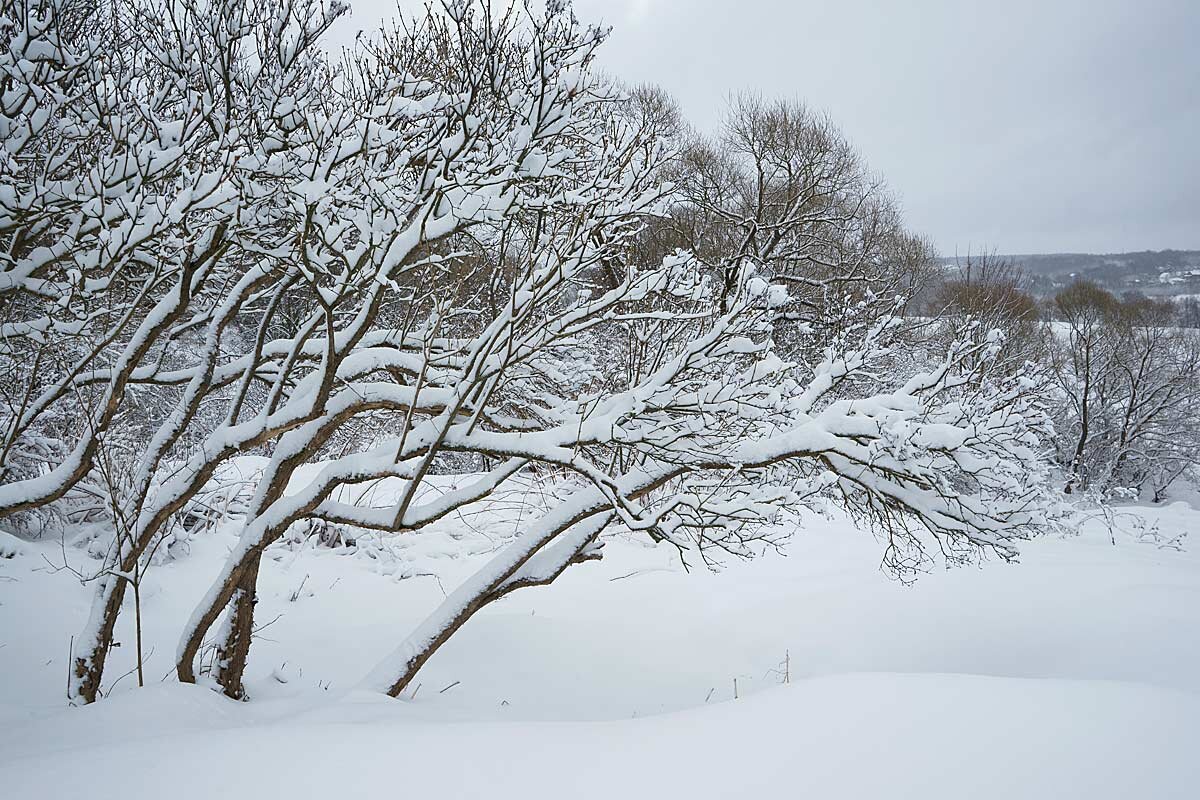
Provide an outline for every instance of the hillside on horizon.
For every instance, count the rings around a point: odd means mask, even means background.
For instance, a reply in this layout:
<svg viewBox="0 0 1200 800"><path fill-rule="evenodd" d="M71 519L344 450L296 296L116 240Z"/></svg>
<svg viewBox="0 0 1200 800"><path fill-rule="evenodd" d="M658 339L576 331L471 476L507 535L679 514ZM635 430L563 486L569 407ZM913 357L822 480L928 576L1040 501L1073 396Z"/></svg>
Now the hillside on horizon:
<svg viewBox="0 0 1200 800"><path fill-rule="evenodd" d="M1079 279L1089 280L1117 293L1136 291L1155 297L1171 297L1200 293L1200 250L1180 250L1166 249L1159 251L1141 251L1105 254L1071 253L1031 254L1000 254L995 257L1013 262L1027 274L1031 291L1039 295L1049 295ZM949 266L966 262L967 256L943 257L942 262Z"/></svg>

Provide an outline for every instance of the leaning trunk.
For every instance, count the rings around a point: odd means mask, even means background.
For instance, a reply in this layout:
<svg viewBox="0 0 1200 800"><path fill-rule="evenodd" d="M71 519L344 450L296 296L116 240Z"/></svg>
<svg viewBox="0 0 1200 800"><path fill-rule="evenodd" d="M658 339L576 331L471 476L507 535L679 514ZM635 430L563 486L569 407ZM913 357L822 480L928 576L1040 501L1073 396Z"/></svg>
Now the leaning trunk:
<svg viewBox="0 0 1200 800"><path fill-rule="evenodd" d="M405 690L428 659L478 611L517 588L551 583L571 564L599 557L589 551L599 533L613 517L613 512L604 512L602 499L600 503L584 503L549 514L541 520L540 530L532 531L504 550L445 599L442 603L401 645L387 660L376 667L365 683L370 688L397 697Z"/></svg>

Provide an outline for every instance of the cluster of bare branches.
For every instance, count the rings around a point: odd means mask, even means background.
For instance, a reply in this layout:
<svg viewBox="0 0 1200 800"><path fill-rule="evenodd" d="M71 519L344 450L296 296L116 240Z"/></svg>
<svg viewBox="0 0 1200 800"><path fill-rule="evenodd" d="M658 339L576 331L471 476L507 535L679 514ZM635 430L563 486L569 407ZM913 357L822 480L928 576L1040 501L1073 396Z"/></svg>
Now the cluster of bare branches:
<svg viewBox="0 0 1200 800"><path fill-rule="evenodd" d="M779 306L775 337L787 352L811 340L812 328L837 329L848 310L869 300L882 314L890 313L896 296L910 296L936 273L933 248L904 228L895 200L829 118L798 102L770 101L748 94L736 97L730 105L719 136L690 138L670 174L680 187L671 220L682 246L696 253L718 276L723 298L732 293L741 264L750 263L788 291L788 302Z"/></svg>
<svg viewBox="0 0 1200 800"><path fill-rule="evenodd" d="M1012 260L992 254L983 253L958 259L953 268L924 286L916 305L921 313L940 319L970 319L978 322L980 331L1000 330L1006 335L1005 357L1016 366L1044 360L1050 344L1041 306L1029 290L1025 274Z"/></svg>
<svg viewBox="0 0 1200 800"><path fill-rule="evenodd" d="M1169 485L1200 461L1200 337L1194 329L1179 326L1177 309L1170 303L1134 296L1119 299L1094 284L1079 282L1057 294L1053 304L1056 332L1052 363L1064 405L1059 414L1059 458L1067 473L1066 492L1093 489L1104 493L1119 487L1148 491L1156 502L1162 500Z"/></svg>
<svg viewBox="0 0 1200 800"><path fill-rule="evenodd" d="M987 550L1006 558L1042 520L1046 420L1037 370L995 370L1004 342L966 319L937 355L908 354L903 295L926 267L928 249L901 231L894 208L830 124L798 106L740 102L719 148L691 140L660 93L621 90L591 66L606 33L580 24L564 3L496 11L490 3L452 2L400 21L335 61L316 48L343 5L319 0L122 0L112 3L24 0L0 20L4 184L0 196L0 358L4 359L0 515L15 526L84 508L117 531L95 575L93 613L76 641L70 693L77 702L95 701L125 595L178 526L208 524L213 497L237 498L238 542L185 626L175 662L178 679L195 683L205 668L229 696L242 697L262 554L290 531L336 526L406 537L535 473L557 475L567 490L551 508L535 508L521 534L459 588L368 679L396 696L431 655L479 609L517 589L550 583L571 565L600 557L601 533L615 524L709 560L779 535L768 524L779 511L824 498L879 526L895 569L913 569L933 545L954 560ZM266 457L250 491L225 491L232 464L248 453ZM452 467L475 473L459 489L430 493L430 477ZM403 488L375 502L363 488L386 478Z"/></svg>

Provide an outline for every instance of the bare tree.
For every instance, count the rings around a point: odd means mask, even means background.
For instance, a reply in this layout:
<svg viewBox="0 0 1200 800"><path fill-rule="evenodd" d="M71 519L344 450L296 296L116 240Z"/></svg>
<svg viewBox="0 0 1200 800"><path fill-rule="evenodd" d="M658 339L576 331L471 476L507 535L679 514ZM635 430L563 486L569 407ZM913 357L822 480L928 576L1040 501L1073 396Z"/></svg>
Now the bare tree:
<svg viewBox="0 0 1200 800"><path fill-rule="evenodd" d="M1078 283L1058 294L1053 305L1065 329L1053 353L1058 382L1066 402L1066 416L1060 423L1061 434L1070 438L1064 460L1069 474L1065 492L1092 485L1102 491L1114 487L1151 487L1156 500L1161 498L1168 484L1195 462L1194 446L1200 433L1200 341L1192 330L1177 328L1176 310L1169 304L1133 295L1120 300L1092 284Z"/></svg>
<svg viewBox="0 0 1200 800"><path fill-rule="evenodd" d="M1055 365L1061 384L1065 386L1074 421L1072 442L1065 460L1068 476L1064 491L1069 494L1077 487L1087 483L1088 449L1094 435L1093 421L1111 378L1113 340L1108 334L1108 323L1116 309L1116 300L1108 293L1093 284L1078 282L1056 295L1054 302L1056 313L1067 325L1067 346L1059 350Z"/></svg>
<svg viewBox="0 0 1200 800"><path fill-rule="evenodd" d="M955 318L961 323L967 320L974 321L981 336L997 330L1005 335L1004 357L1017 366L1038 361L1046 355L1049 344L1049 332L1042 322L1039 304L1028 289L1026 277L1018 266L1006 258L985 253L977 256L968 255L938 280L929 281L922 296L921 305L925 314L938 318Z"/></svg>
<svg viewBox="0 0 1200 800"><path fill-rule="evenodd" d="M790 305L780 309L781 320L803 325L837 326L837 318L863 299L878 300L881 313L889 313L893 297L910 294L933 273L932 250L903 229L895 204L879 179L869 173L856 152L829 119L799 103L764 100L754 95L740 95L731 102L722 133L715 139L697 138L692 142L673 173L681 188L681 200L673 215L690 249L715 270L726 298L732 292L740 265L751 262L789 289ZM779 336L786 336L788 325L781 325Z"/></svg>

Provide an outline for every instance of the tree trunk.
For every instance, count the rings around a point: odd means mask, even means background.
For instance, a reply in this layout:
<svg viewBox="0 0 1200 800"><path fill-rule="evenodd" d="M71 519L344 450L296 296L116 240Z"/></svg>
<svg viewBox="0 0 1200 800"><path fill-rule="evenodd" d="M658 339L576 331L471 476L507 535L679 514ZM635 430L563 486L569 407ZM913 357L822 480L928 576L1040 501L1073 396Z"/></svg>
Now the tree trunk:
<svg viewBox="0 0 1200 800"><path fill-rule="evenodd" d="M1072 460L1070 476L1064 488L1064 494L1071 494L1077 482L1080 482L1080 474L1087 441L1089 435L1090 419L1090 366L1089 371L1085 376L1081 404L1081 430Z"/></svg>
<svg viewBox="0 0 1200 800"><path fill-rule="evenodd" d="M257 551L250 562L242 572L231 601L225 640L219 645L217 681L227 696L236 699L245 699L243 677L253 633L254 607L257 601L256 586L261 554Z"/></svg>
<svg viewBox="0 0 1200 800"><path fill-rule="evenodd" d="M599 558L598 554L589 551L596 538L615 514L601 507L584 507L582 511L548 514L554 521L543 530L518 541L502 552L446 598L440 606L408 637L388 660L378 666L366 680L366 686L395 697L401 694L432 655L462 627L476 612L518 588L552 583L570 564ZM530 573L523 573L521 568L535 558L541 558L538 568Z"/></svg>
<svg viewBox="0 0 1200 800"><path fill-rule="evenodd" d="M115 575L107 575L98 590L93 603L92 617L89 623L89 636L81 637L81 644L87 647L86 653L75 655L73 666L73 678L69 693L71 703L91 704L99 698L100 686L107 655L112 644L115 626L123 601L126 587L123 579Z"/></svg>

